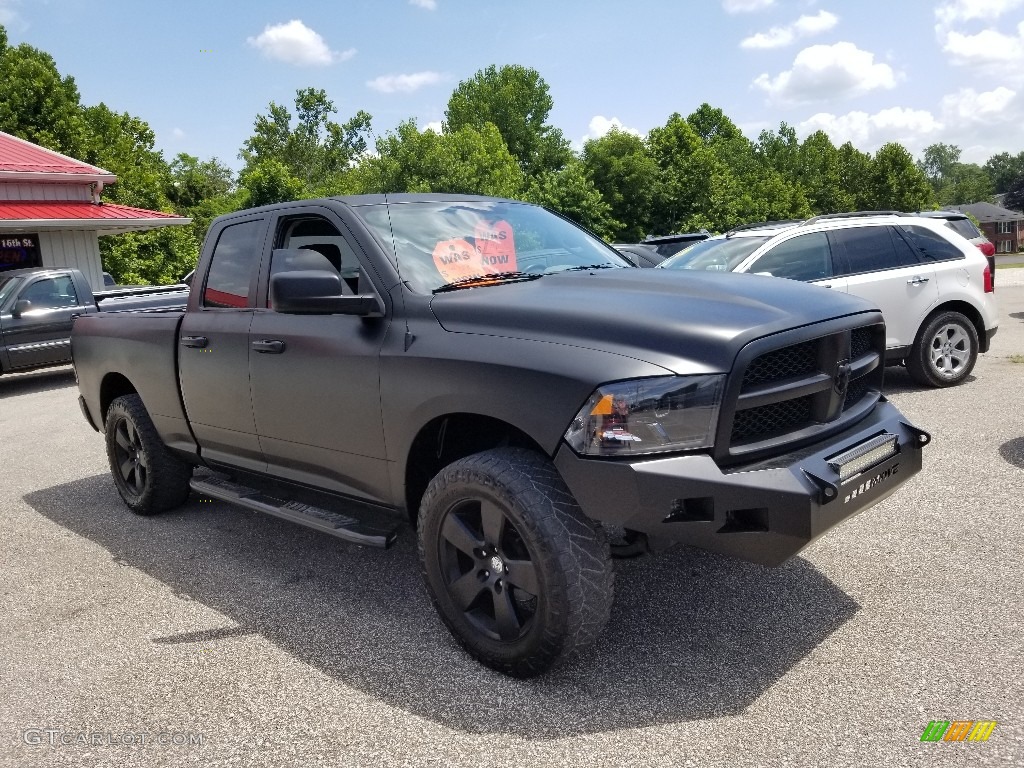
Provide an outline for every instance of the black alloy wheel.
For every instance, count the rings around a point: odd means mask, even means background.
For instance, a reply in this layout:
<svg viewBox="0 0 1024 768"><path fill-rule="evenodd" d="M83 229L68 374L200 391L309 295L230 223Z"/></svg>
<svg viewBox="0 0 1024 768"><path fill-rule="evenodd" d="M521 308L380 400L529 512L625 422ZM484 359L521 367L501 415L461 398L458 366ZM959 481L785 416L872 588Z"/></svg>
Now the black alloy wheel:
<svg viewBox="0 0 1024 768"><path fill-rule="evenodd" d="M549 458L525 449L500 448L468 456L445 467L430 483L422 499L419 518L419 546L425 584L442 621L465 650L485 665L515 677L539 675L594 641L608 620L613 596L613 574L607 538L602 528L584 515Z"/></svg>
<svg viewBox="0 0 1024 768"><path fill-rule="evenodd" d="M117 397L108 407L104 424L104 431L108 461L115 486L125 504L134 512L141 515L150 515L179 506L187 500L190 492L189 484L193 468L170 452L162 441L140 397L134 394Z"/></svg>

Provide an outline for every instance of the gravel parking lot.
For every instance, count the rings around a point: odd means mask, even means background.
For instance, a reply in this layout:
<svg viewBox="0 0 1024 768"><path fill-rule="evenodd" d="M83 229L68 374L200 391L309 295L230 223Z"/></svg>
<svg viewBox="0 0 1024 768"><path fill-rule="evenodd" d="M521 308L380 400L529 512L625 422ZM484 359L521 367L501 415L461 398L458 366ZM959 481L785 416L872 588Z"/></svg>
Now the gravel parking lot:
<svg viewBox="0 0 1024 768"><path fill-rule="evenodd" d="M777 570L748 565L688 549L619 564L613 621L591 654L538 681L508 680L477 665L457 649L424 597L411 529L389 551L365 550L278 520L195 498L180 510L154 518L135 518L122 506L108 476L102 439L81 419L70 369L0 378L0 562L5 609L0 627L0 764L9 766L432 765L731 766L1024 765L1024 528L1024 356L1024 317L1024 270L999 270L1001 329L968 384L948 390L919 389L903 371L891 369L886 381L891 398L913 422L933 432L923 472L888 501L847 523ZM998 724L988 742L923 743L918 739L929 720L996 720Z"/></svg>

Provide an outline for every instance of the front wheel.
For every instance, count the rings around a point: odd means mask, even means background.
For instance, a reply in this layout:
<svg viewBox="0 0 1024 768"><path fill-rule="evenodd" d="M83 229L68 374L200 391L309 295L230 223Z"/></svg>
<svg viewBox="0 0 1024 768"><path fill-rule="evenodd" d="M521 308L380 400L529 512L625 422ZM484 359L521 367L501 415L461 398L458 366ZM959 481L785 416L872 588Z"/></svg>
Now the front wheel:
<svg viewBox="0 0 1024 768"><path fill-rule="evenodd" d="M542 673L596 638L607 622L613 597L613 573L608 544L602 529L584 515L551 462L535 452L518 449L495 449L463 458L443 469L430 483L420 505L419 545L425 583L440 617L462 646L483 664L516 677L529 677Z"/></svg>
<svg viewBox="0 0 1024 768"><path fill-rule="evenodd" d="M105 437L108 460L115 485L125 504L136 514L151 515L182 505L188 498L192 467L171 454L160 438L139 395L127 395L115 399L108 408L105 423Z"/></svg>
<svg viewBox="0 0 1024 768"><path fill-rule="evenodd" d="M946 387L961 383L972 371L977 360L979 345L977 330L968 318L957 312L949 311L940 313L928 319L921 330L907 360L907 370L917 382L925 386Z"/></svg>

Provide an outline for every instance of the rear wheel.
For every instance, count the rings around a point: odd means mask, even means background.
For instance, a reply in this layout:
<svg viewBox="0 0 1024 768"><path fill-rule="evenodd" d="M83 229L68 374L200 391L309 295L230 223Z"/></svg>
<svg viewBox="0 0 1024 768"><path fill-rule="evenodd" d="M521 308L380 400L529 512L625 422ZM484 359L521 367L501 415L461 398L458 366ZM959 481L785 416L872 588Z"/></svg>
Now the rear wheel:
<svg viewBox="0 0 1024 768"><path fill-rule="evenodd" d="M134 512L141 515L155 514L183 504L188 498L192 467L171 454L160 438L139 396L133 394L117 398L109 405L105 423L105 436L108 459L115 485L125 504Z"/></svg>
<svg viewBox="0 0 1024 768"><path fill-rule="evenodd" d="M928 319L922 328L907 360L908 371L917 382L926 386L947 387L961 383L972 371L977 360L979 345L977 330L967 317L957 312L948 311L940 313Z"/></svg>
<svg viewBox="0 0 1024 768"><path fill-rule="evenodd" d="M585 517L550 461L535 452L517 449L494 449L458 460L441 471L429 485L420 507L419 542L425 584L444 623L464 648L485 665L514 676L527 677L540 674L594 640L607 622L613 596L613 574L607 541L601 528Z"/></svg>

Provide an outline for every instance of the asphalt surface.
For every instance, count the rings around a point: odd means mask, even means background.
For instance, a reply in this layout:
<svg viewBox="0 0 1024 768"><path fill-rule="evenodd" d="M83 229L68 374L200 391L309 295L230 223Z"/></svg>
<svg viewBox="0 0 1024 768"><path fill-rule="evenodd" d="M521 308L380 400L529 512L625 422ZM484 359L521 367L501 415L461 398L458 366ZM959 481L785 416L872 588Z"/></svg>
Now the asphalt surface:
<svg viewBox="0 0 1024 768"><path fill-rule="evenodd" d="M590 654L537 681L512 681L482 668L459 651L434 614L421 586L411 530L389 551L365 550L275 519L195 498L182 509L154 518L133 517L121 504L109 478L101 437L86 425L77 407L75 383L68 369L0 379L0 590L0 766L386 765L391 766L999 766L1024 765L1024 502L1024 364L1010 359L1024 353L1024 270L999 270L1001 329L968 383L949 390L920 389L899 369L887 375L888 394L909 419L933 433L923 471L891 498L832 532L780 569L766 569L687 549L619 564L612 622ZM920 742L929 720L996 720L988 742Z"/></svg>

